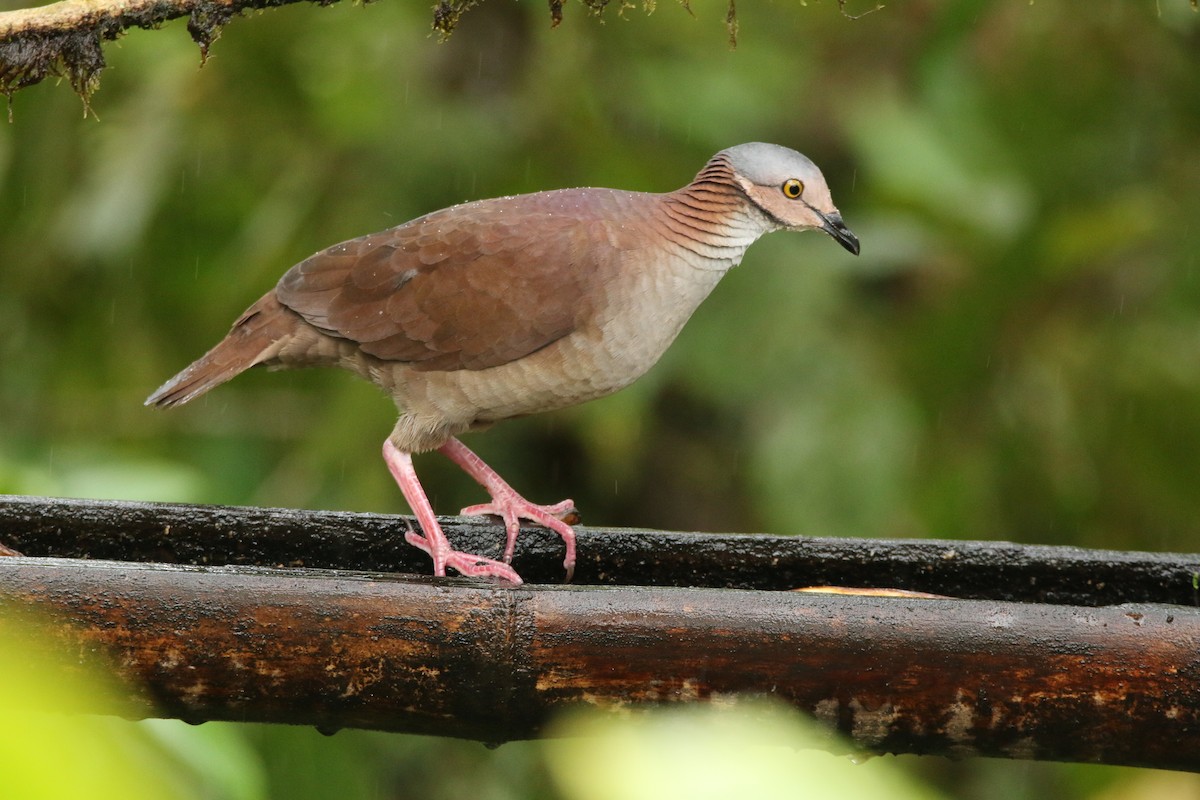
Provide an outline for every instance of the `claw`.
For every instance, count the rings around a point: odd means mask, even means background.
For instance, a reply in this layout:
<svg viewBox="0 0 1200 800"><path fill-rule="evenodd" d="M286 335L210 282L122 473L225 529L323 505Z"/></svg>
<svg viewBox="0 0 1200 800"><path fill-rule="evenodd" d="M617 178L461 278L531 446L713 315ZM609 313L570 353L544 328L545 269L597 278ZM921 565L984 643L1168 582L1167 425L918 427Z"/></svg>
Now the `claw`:
<svg viewBox="0 0 1200 800"><path fill-rule="evenodd" d="M438 523L428 500L412 466L411 455L399 450L388 439L383 446L384 460L421 525L422 534L410 528L405 535L406 541L430 555L434 563L434 575L444 576L446 568L451 568L463 575L473 577L495 577L519 586L523 581L511 566L485 557L454 550Z"/></svg>
<svg viewBox="0 0 1200 800"><path fill-rule="evenodd" d="M518 585L524 582L510 565L485 557L454 550L443 550L434 558L435 562L442 561L443 571L435 574L444 575L444 568L449 567L467 577L493 577ZM415 531L409 530L405 535L406 541L433 556L433 550L428 539Z"/></svg>
<svg viewBox="0 0 1200 800"><path fill-rule="evenodd" d="M520 520L524 518L557 532L564 541L566 551L563 563L569 582L573 576L576 554L575 534L571 526L562 518L578 519L578 513L570 499L548 506L534 504L520 495L479 457L457 439L452 438L438 450L459 466L486 489L491 497L491 502L467 507L460 512L469 516L489 515L498 517L504 522L506 531L505 562L511 562L520 528Z"/></svg>
<svg viewBox="0 0 1200 800"><path fill-rule="evenodd" d="M530 520L556 532L562 537L566 547L564 566L567 571L566 582L570 581L573 574L575 559L575 537L572 527L563 521L563 515L569 513L579 516L572 501L568 499L553 505L539 505L526 500L510 489L508 493L497 492L492 502L463 508L460 513L466 516L497 516L504 522L506 530L506 544L503 560L507 563L511 562L520 528L521 519Z"/></svg>

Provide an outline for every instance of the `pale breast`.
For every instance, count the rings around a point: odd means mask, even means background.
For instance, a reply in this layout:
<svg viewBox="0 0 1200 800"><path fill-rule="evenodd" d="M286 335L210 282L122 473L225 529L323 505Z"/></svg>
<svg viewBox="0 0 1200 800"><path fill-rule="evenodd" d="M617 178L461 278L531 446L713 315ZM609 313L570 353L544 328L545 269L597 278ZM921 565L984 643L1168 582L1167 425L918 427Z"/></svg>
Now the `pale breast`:
<svg viewBox="0 0 1200 800"><path fill-rule="evenodd" d="M679 254L662 251L651 261L643 259L635 269L621 269L619 279L605 281L599 289L603 294L595 322L520 360L486 370L420 373L395 364L388 378L398 404L420 430L443 426L449 435L483 424L573 405L610 394L632 383L657 362L704 297L708 295L726 270L698 267Z"/></svg>
<svg viewBox="0 0 1200 800"><path fill-rule="evenodd" d="M598 192L578 195L591 207L591 214L572 213L589 243L588 248L564 253L573 269L587 273L586 293L569 299L581 311L576 327L565 336L519 358L483 369L423 370L404 363L380 362L371 368L373 380L392 393L402 413L392 438L402 449L419 450L438 446L445 438L480 425L577 404L615 392L639 378L657 362L698 306L763 230L762 221L731 212L700 234L694 207L669 203L672 196ZM681 221L671 214L678 208L689 216ZM596 214L601 203L613 205Z"/></svg>

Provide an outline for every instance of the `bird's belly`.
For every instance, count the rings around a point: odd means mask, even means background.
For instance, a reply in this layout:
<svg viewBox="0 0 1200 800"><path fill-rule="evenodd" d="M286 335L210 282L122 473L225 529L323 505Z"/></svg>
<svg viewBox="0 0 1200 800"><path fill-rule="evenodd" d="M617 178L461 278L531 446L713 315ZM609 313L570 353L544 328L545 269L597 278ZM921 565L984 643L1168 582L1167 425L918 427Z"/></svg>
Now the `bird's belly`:
<svg viewBox="0 0 1200 800"><path fill-rule="evenodd" d="M419 405L447 419L476 425L570 406L610 394L627 386L651 368L674 340L682 326L721 275L686 271L666 276L646 275L634 292L624 291L624 298L606 303L607 312L586 326L540 350L508 364L484 370L410 374L402 383L407 400L398 397L410 413L420 413Z"/></svg>
<svg viewBox="0 0 1200 800"><path fill-rule="evenodd" d="M658 343L639 341L621 343L623 338L592 331L573 334L523 359L488 370L445 373L429 383L425 399L432 402L448 418L470 417L472 424L488 423L574 405L612 393L628 385L642 375L659 359L669 342Z"/></svg>

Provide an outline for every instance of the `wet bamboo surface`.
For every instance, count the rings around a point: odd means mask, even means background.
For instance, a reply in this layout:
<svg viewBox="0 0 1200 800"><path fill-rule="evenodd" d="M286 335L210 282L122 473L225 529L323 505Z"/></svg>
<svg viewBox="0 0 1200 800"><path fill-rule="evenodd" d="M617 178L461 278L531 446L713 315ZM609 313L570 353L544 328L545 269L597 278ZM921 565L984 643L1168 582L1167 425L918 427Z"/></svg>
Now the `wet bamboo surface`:
<svg viewBox="0 0 1200 800"><path fill-rule="evenodd" d="M0 558L0 613L34 607L53 611L54 639L76 656L64 670L96 656L122 675L136 714L202 720L229 719L419 732L499 742L536 736L556 710L581 703L610 708L772 694L827 722L869 751L1050 759L1200 770L1200 610L1196 606L1200 556L1114 552L994 543L823 539L580 528L580 561L574 585L561 586L561 544L544 530L525 531L514 564L530 584L515 588L479 581L427 578L428 557L403 543L406 518L374 515L0 497L0 541L25 553L25 558ZM498 523L450 519L446 531L459 546L495 554L503 537ZM813 594L787 590L811 585L872 586L938 593L941 598Z"/></svg>

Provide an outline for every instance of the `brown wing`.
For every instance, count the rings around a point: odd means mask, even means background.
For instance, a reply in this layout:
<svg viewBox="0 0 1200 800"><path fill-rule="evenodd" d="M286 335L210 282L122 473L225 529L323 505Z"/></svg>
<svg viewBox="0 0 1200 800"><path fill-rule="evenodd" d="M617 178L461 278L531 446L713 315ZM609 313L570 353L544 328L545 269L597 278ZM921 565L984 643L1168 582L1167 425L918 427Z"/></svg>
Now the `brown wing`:
<svg viewBox="0 0 1200 800"><path fill-rule="evenodd" d="M333 246L292 267L275 289L280 301L319 329L357 342L364 352L382 359L409 363L418 370L485 369L519 359L574 331L588 313L588 286L603 271L604 253L622 245L611 233L621 225L589 218L580 204L590 205L588 190L571 190L476 202L440 211L389 230Z"/></svg>

